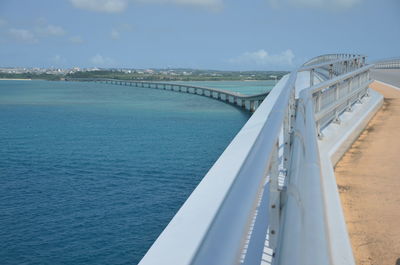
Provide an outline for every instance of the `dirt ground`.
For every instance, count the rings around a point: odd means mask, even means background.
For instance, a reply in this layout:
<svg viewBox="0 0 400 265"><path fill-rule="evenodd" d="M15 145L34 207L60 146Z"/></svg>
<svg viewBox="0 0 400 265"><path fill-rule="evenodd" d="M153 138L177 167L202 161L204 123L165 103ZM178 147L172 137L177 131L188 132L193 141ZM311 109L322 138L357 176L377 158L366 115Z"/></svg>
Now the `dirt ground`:
<svg viewBox="0 0 400 265"><path fill-rule="evenodd" d="M336 165L335 172L343 208L352 246L357 265L400 265L400 91L375 81L371 87L385 96L384 105L370 122L358 139Z"/></svg>

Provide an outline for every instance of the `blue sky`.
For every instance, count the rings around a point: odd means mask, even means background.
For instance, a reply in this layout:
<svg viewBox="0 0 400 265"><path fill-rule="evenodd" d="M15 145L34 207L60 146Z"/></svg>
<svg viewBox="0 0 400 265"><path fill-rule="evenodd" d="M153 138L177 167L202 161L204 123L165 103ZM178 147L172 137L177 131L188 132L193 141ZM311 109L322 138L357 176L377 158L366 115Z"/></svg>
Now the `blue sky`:
<svg viewBox="0 0 400 265"><path fill-rule="evenodd" d="M230 70L270 70L291 69L312 57L326 53L364 53L372 60L400 55L400 0L213 0L0 0L0 66L53 67L114 67L147 68L187 67L192 68Z"/></svg>

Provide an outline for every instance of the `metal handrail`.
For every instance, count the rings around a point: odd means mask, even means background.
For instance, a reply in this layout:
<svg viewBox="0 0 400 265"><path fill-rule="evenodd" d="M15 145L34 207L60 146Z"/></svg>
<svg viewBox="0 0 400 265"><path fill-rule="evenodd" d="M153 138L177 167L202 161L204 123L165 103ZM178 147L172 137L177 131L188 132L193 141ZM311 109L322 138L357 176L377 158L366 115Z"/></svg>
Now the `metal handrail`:
<svg viewBox="0 0 400 265"><path fill-rule="evenodd" d="M376 69L399 69L400 67L400 58L391 58L389 59L380 60L375 62L374 63Z"/></svg>
<svg viewBox="0 0 400 265"><path fill-rule="evenodd" d="M325 197L322 183L324 178L321 174L320 156L318 146L318 139L322 138L321 127L337 121L342 111L349 110L352 105L368 94L369 74L372 65L368 65L341 75L303 90L299 94L297 101L296 118L292 139L291 160L289 171L287 188L283 194L285 203L282 208L282 218L280 239L274 264L279 265L290 265L294 264L303 265L340 265L344 263L335 263L336 260L346 260L346 265L354 265L354 258L349 250L351 244L338 246L333 244L332 237L335 236L328 228L326 215L330 210L324 202ZM347 235L347 231L340 231L343 226L334 228L343 236ZM332 256L340 252L341 258ZM338 239L333 242L343 242ZM339 222L344 224L344 219Z"/></svg>
<svg viewBox="0 0 400 265"><path fill-rule="evenodd" d="M305 66L317 64L321 63L335 60L340 59L350 59L356 57L366 57L366 56L354 54L325 54L313 58L304 63L303 66Z"/></svg>
<svg viewBox="0 0 400 265"><path fill-rule="evenodd" d="M335 121L332 116L338 118L342 110L347 110L368 93L369 71L372 66L354 65L358 69L348 68L340 68L342 63L358 57L354 55L328 55L333 61L320 63L328 57L319 57L320 62L309 68L298 69L282 79L236 136L143 258L139 265L170 264L178 265L227 264L259 264L264 252L266 237L268 241L267 247L272 249L272 265L334 265L332 257L331 233L327 229L326 218L327 206L324 202L324 191L321 184L323 179L321 173L318 140L323 126ZM316 85L307 87L299 92L299 97L295 100L297 72L309 69L318 70L330 64L333 68L341 69L331 79ZM348 255L345 260L353 260Z"/></svg>
<svg viewBox="0 0 400 265"><path fill-rule="evenodd" d="M286 199L282 211L282 229L280 237L280 242L277 252L275 264L284 265L326 265L330 264L330 250L328 234L325 228L325 210L323 200L323 192L321 189L321 172L319 160L319 153L317 141L316 124L314 120L314 106L309 88L301 91L297 103L296 119L294 127L294 132L292 140L291 162L287 188L284 194Z"/></svg>
<svg viewBox="0 0 400 265"><path fill-rule="evenodd" d="M313 86L309 88L314 100L315 106L315 115L317 131L320 138L322 137L321 129L333 121L337 123L340 123L339 115L346 110L351 110L352 105L367 94L370 82L369 79L369 72L373 65L367 65L356 70L336 77Z"/></svg>

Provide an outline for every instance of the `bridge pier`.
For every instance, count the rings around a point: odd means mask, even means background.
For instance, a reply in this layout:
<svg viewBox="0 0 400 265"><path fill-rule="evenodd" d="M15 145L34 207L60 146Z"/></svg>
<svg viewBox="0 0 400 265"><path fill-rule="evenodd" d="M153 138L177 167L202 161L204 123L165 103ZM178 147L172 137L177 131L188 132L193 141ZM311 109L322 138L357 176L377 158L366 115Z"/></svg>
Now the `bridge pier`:
<svg viewBox="0 0 400 265"><path fill-rule="evenodd" d="M245 109L249 111L250 111L251 107L251 102L248 100L244 100L246 101L242 101L242 108L244 106Z"/></svg>
<svg viewBox="0 0 400 265"><path fill-rule="evenodd" d="M255 101L251 100L250 103L250 110L249 108L250 112L254 112L256 108L255 107Z"/></svg>

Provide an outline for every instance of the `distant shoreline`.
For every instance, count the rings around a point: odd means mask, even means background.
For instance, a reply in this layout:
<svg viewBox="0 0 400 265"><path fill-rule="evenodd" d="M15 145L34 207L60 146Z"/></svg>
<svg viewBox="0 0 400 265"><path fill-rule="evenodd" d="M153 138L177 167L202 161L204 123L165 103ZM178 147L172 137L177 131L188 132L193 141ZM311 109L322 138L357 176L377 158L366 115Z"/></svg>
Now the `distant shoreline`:
<svg viewBox="0 0 400 265"><path fill-rule="evenodd" d="M186 81L178 80L167 80L169 81L161 80L136 80L124 79L120 79L123 81L128 81L147 82L169 82L173 83L175 82L179 83L190 82L251 82L270 81L274 81L276 80L267 79L247 80L184 80ZM7 81L30 81L34 80L53 81L65 81L63 80L50 80L42 79L14 78L0 78L0 80Z"/></svg>
<svg viewBox="0 0 400 265"><path fill-rule="evenodd" d="M33 79L29 79L17 78L0 78L0 80L4 80L7 81L5 80L12 81L30 81Z"/></svg>

